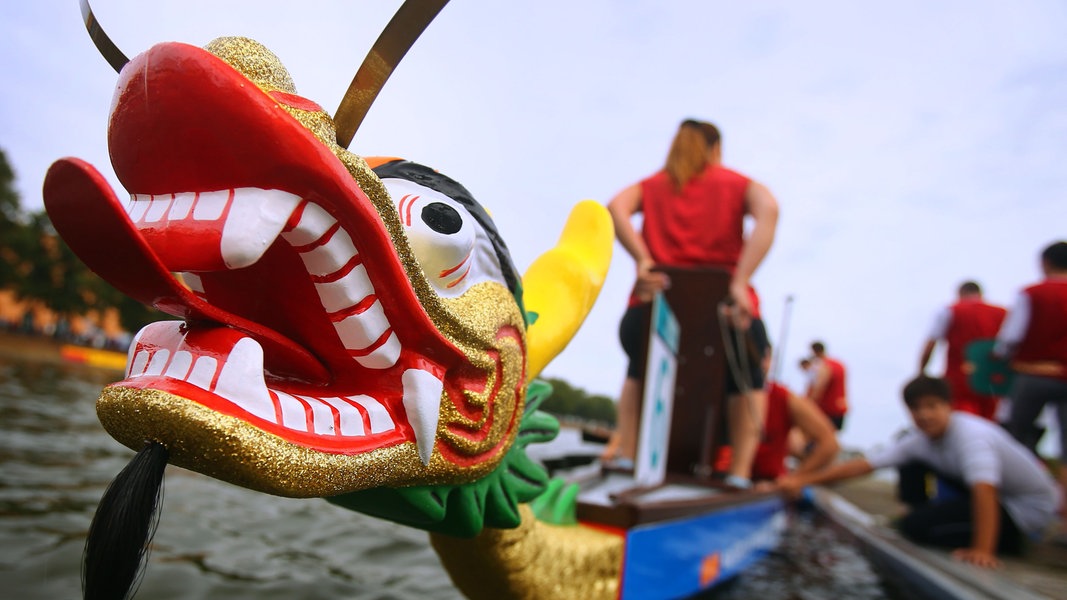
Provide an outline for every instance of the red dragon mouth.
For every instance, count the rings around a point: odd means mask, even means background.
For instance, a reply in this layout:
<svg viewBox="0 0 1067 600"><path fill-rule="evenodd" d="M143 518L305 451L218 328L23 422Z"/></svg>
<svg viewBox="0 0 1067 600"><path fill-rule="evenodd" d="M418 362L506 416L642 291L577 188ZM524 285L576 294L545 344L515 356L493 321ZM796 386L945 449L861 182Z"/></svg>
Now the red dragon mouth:
<svg viewBox="0 0 1067 600"><path fill-rule="evenodd" d="M387 224L396 214L388 196L371 199L328 145L293 115L321 113L317 105L283 90L263 90L218 57L193 46L171 43L158 45L130 62L121 72L109 129L110 154L117 176L132 195L122 204L96 170L78 159L63 159L52 166L45 183L45 201L57 231L92 269L128 295L185 320L152 324L139 333L130 351L126 379L115 386L166 391L238 419L300 446L335 454L359 454L408 441L416 443L422 464L428 464L435 447L441 398L462 398L472 389L499 389L501 383L492 372L471 377L469 359L442 331L424 307L440 300L405 265L406 240ZM486 437L493 419L480 416L464 428L466 437ZM184 286L171 275L180 272Z"/></svg>

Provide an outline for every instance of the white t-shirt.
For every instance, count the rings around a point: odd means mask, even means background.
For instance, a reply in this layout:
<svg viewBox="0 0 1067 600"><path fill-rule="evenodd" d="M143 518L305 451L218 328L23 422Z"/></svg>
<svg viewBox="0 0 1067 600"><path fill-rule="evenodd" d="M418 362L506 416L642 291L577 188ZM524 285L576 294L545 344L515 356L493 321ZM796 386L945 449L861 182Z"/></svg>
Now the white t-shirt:
<svg viewBox="0 0 1067 600"><path fill-rule="evenodd" d="M1020 292L1012 306L1008 310L1007 314L997 334L994 352L997 356L1005 357L1010 355L1024 338L1029 326L1031 308L1030 297L1026 292Z"/></svg>
<svg viewBox="0 0 1067 600"><path fill-rule="evenodd" d="M927 339L938 340L945 340L951 323L953 314L951 307L945 307L936 314L928 333Z"/></svg>
<svg viewBox="0 0 1067 600"><path fill-rule="evenodd" d="M911 461L921 461L944 475L960 479L970 486L981 482L997 487L999 500L1020 530L1029 533L1039 532L1056 518L1056 510L1059 505L1059 490L1046 469L1030 451L1016 441L1000 426L980 417L963 412L952 412L945 434L940 439L934 440L913 429L891 445L867 458L868 463L875 469L900 466Z"/></svg>

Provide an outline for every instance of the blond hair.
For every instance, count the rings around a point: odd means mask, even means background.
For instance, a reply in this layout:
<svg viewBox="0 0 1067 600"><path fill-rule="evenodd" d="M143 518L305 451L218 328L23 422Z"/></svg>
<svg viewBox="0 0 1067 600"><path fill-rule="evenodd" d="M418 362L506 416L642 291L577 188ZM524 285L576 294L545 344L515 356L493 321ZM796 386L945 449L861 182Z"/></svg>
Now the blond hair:
<svg viewBox="0 0 1067 600"><path fill-rule="evenodd" d="M708 162L708 152L721 142L721 135L718 129L712 123L688 119L681 123L670 148L664 169L674 184L676 190L680 190L689 180L704 170Z"/></svg>

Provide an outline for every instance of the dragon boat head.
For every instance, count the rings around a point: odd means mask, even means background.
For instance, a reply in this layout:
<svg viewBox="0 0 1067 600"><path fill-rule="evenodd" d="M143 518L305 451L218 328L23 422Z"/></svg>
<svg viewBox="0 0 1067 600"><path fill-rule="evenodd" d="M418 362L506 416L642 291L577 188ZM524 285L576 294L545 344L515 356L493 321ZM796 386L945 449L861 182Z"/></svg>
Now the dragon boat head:
<svg viewBox="0 0 1067 600"><path fill-rule="evenodd" d="M611 223L598 203L579 203L558 245L540 258L521 280L488 213L461 184L430 168L401 159L363 159L338 145L333 118L315 103L298 95L288 72L268 49L247 38L219 38L203 49L180 43L162 43L133 59L120 72L107 133L114 172L131 196L122 202L94 167L73 157L59 160L51 167L44 184L45 206L59 234L92 269L124 293L178 318L149 325L134 338L124 379L104 389L96 407L102 424L113 437L134 450L156 441L167 449L171 463L257 491L293 497L327 497L337 504L429 530L471 536L484 527L509 527L518 523L517 504L538 495L548 478L524 453L524 444L551 438L559 425L535 408L545 389L528 383L564 345L590 309L606 273L612 241Z"/></svg>

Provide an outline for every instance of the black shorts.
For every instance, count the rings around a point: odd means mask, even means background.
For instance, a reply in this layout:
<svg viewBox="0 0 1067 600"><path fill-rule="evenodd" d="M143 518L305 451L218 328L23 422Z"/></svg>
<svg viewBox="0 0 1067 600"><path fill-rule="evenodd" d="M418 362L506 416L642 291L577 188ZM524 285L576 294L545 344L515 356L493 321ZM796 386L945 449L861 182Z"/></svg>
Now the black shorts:
<svg viewBox="0 0 1067 600"><path fill-rule="evenodd" d="M643 303L628 307L619 324L619 337L621 345L628 358L627 377L639 380L644 380L649 335L648 328L651 315L652 303ZM742 351L746 352L744 360L738 362L739 368L747 364L747 382L753 389L761 389L764 384L764 374L762 368L762 359L769 347L769 341L764 323L758 318L753 320L750 329L739 336L732 330L728 331L733 350L733 355L739 358ZM727 396L740 393L740 387L728 362L724 384Z"/></svg>
<svg viewBox="0 0 1067 600"><path fill-rule="evenodd" d="M765 325L761 319L754 317L748 330L740 333L731 327L727 330L727 334L731 348L726 351L732 353L733 359L728 356L725 383L726 396L742 393L741 385L737 380L737 376L743 377L749 390L758 390L764 388L765 378L763 368L763 358L767 355L770 345ZM736 361L737 374L731 365L732 361Z"/></svg>
<svg viewBox="0 0 1067 600"><path fill-rule="evenodd" d="M642 303L628 307L620 322L619 329L619 337L621 345L629 360L627 371L627 377L639 380L644 380L649 332L648 328L651 316L652 303Z"/></svg>

